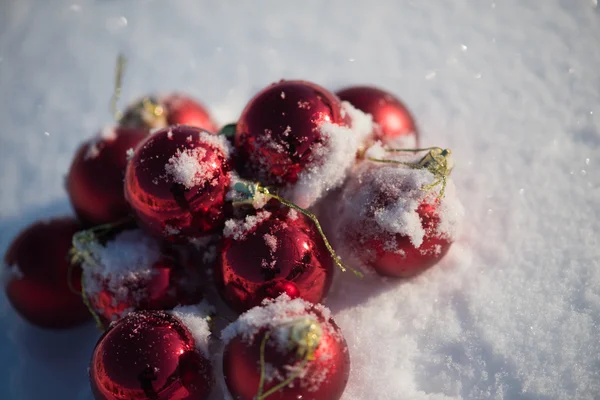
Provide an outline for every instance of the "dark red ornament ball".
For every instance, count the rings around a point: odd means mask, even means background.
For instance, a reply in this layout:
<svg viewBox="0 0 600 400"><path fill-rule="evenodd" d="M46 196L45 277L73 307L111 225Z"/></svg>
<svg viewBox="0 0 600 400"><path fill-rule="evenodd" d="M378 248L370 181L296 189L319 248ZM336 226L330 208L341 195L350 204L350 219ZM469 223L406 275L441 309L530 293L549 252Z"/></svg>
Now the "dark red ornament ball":
<svg viewBox="0 0 600 400"><path fill-rule="evenodd" d="M129 215L130 208L125 199L123 192L123 184L124 174L127 163L127 151L134 148L147 136L147 132L135 129L120 127L106 129L95 138L89 140L79 147L72 162L66 181L66 188L73 207L81 221L88 226L93 226L117 221Z"/></svg>
<svg viewBox="0 0 600 400"><path fill-rule="evenodd" d="M414 144L418 147L418 130L414 119L408 108L396 97L391 93L375 87L367 86L355 86L341 90L336 93L342 101L347 101L359 110L372 115L374 121L377 125L375 131L375 136L383 141L392 145L396 139L408 138L414 135Z"/></svg>
<svg viewBox="0 0 600 400"><path fill-rule="evenodd" d="M148 130L164 128L173 125L188 125L204 129L213 133L217 131L217 126L205 106L191 97L180 93L173 93L168 95L152 96L145 97L131 104L125 111L120 121L121 125L135 128Z"/></svg>
<svg viewBox="0 0 600 400"><path fill-rule="evenodd" d="M298 180L298 176L312 162L319 162L318 155L314 153L316 145L324 143L324 138L319 129L320 124L328 122L344 126L349 126L349 116L342 112L340 101L335 95L318 85L305 81L282 81L271 85L259 92L246 106L236 126L235 143L240 173L247 178L259 181L266 185L283 186L294 183Z"/></svg>
<svg viewBox="0 0 600 400"><path fill-rule="evenodd" d="M340 329L331 318L324 317L320 306L307 306L306 310L291 314L285 323L271 322L279 317L274 316L262 326L254 326L255 332L240 332L226 343L223 356L223 373L228 391L234 399L241 400L265 399L270 400L337 400L341 398L349 378L350 366L350 357L346 342ZM265 397L260 396L258 390L261 379L261 347L264 341L265 373L262 395L269 394ZM318 329L319 338L309 357L305 352L311 340L311 326ZM295 370L300 372L297 377L290 376Z"/></svg>
<svg viewBox="0 0 600 400"><path fill-rule="evenodd" d="M79 265L71 267L68 255L73 234L82 228L74 218L60 218L44 222L37 222L20 233L11 244L4 258L6 273L8 277L5 288L8 300L21 316L34 325L46 328L69 328L87 321L92 317L78 293L81 289L81 269Z"/></svg>
<svg viewBox="0 0 600 400"><path fill-rule="evenodd" d="M215 269L215 277L219 291L227 303L237 312L242 312L260 304L266 298L274 298L284 293L293 298L298 297L314 303L320 302L327 293L331 285L334 270L332 258L312 221L300 213L283 207L266 211L259 211L257 215L248 216L244 219L229 220L226 224L225 235L222 241ZM244 225L249 223L251 227L246 229Z"/></svg>
<svg viewBox="0 0 600 400"><path fill-rule="evenodd" d="M197 347L190 331L180 320L171 314L163 311L144 311L132 313L111 326L101 337L94 350L89 371L92 392L96 400L203 400L208 398L214 383L214 379L210 361Z"/></svg>
<svg viewBox="0 0 600 400"><path fill-rule="evenodd" d="M230 166L228 145L225 138L214 135L202 129L189 126L179 125L163 129L147 137L138 147L128 165L126 172L125 195L135 214L142 228L155 235L173 241L189 237L197 237L216 230L224 223L226 209L225 198L230 182Z"/></svg>

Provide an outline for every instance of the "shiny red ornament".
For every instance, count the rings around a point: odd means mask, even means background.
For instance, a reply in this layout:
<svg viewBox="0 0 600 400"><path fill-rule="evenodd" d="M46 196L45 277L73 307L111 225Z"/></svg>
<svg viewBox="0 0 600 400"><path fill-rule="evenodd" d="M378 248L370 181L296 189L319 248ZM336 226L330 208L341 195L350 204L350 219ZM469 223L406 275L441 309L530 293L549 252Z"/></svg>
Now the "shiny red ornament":
<svg viewBox="0 0 600 400"><path fill-rule="evenodd" d="M125 217L130 214L130 208L123 195L123 183L125 168L127 164L127 151L134 148L147 136L146 132L135 129L119 127L104 129L97 137L90 140L81 145L77 151L73 160L66 179L66 188L72 205L76 213L82 222L88 226L98 225L116 221Z"/></svg>
<svg viewBox="0 0 600 400"><path fill-rule="evenodd" d="M170 313L162 311L145 311L132 313L110 327L99 340L93 352L89 373L93 395L96 400L203 400L207 399L214 384L214 379L211 364L207 354L200 349L194 339L193 334L180 319Z"/></svg>
<svg viewBox="0 0 600 400"><path fill-rule="evenodd" d="M393 146L397 144L401 147L418 147L418 130L414 119L411 113L405 105L396 97L390 93L381 89L369 86L355 86L341 90L336 93L342 101L347 101L359 110L372 115L373 121L377 124L375 128L375 134L376 138L381 140L385 143Z"/></svg>
<svg viewBox="0 0 600 400"><path fill-rule="evenodd" d="M283 295L274 302L251 310L223 331L222 337L226 343L223 356L223 373L227 389L235 400L297 400L336 400L341 398L348 380L350 368L350 357L346 342L339 328L329 316L329 311L320 305L312 305L299 299L291 300Z"/></svg>
<svg viewBox="0 0 600 400"><path fill-rule="evenodd" d="M453 241L452 235L449 228L456 225L462 209L453 192L446 191L446 198L437 198L440 184L436 190L428 190L418 184L421 174L426 172L395 165L387 165L364 162L350 178L337 200L337 208L328 222L329 230L344 261L352 265L365 267L385 276L408 278L412 277L435 265L448 251ZM442 202L458 202L453 211L445 204L444 216L441 212ZM442 216L446 222L443 227L441 223ZM404 230L408 233L399 233L396 229ZM413 217L408 215L413 212L417 213ZM415 240L421 241L415 246Z"/></svg>
<svg viewBox="0 0 600 400"><path fill-rule="evenodd" d="M171 240L181 240L187 237L197 237L216 230L223 225L226 210L225 197L229 188L230 178L229 145L225 139L198 128L179 125L163 129L149 136L138 146L127 167L125 185L125 196L132 208L141 226L150 233Z"/></svg>
<svg viewBox="0 0 600 400"><path fill-rule="evenodd" d="M217 126L206 108L196 100L186 95L178 93L171 93L173 94L158 96L147 96L131 104L125 111L120 120L120 125L139 129L150 130L163 128L173 125L187 125L201 128L213 133L217 131Z"/></svg>
<svg viewBox="0 0 600 400"><path fill-rule="evenodd" d="M84 277L84 291L90 305L99 318L103 327L134 310L168 310L180 305L196 304L202 300L201 281L200 271L185 262L185 256L174 250L160 245L158 241L139 230L129 230L121 233L103 246L96 242L87 245L83 244L76 247L89 254L83 263Z"/></svg>
<svg viewBox="0 0 600 400"><path fill-rule="evenodd" d="M293 298L298 297L314 303L320 302L327 293L331 284L334 270L332 258L312 221L298 212L284 208L274 208L269 211L264 210L245 218L227 221L215 268L215 277L219 291L227 303L237 312L242 312L260 304L264 298L274 298L284 293Z"/></svg>
<svg viewBox="0 0 600 400"><path fill-rule="evenodd" d="M40 327L57 329L73 327L89 320L91 316L78 293L81 289L81 269L79 265L71 267L68 255L73 234L82 228L74 218L61 218L43 222L36 222L18 235L11 244L4 258L6 279L5 288L8 300L22 317L31 323Z"/></svg>
<svg viewBox="0 0 600 400"><path fill-rule="evenodd" d="M319 158L327 155L320 153L315 155L315 148L324 142L324 135L319 129L320 125L326 122L348 127L350 123L349 116L342 111L339 99L327 90L313 83L302 81L282 81L271 85L259 92L246 106L236 126L235 143L240 173L246 178L259 181L264 185L283 186L297 182L299 174L307 169L309 164L320 162Z"/></svg>

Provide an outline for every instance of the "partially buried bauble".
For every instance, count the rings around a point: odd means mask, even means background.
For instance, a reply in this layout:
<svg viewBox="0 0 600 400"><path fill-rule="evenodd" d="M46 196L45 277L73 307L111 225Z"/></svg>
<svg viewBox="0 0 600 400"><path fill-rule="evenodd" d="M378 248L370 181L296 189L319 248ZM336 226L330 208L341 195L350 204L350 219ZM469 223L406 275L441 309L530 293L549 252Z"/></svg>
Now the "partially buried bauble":
<svg viewBox="0 0 600 400"><path fill-rule="evenodd" d="M227 303L237 312L242 312L260 304L264 298L274 298L284 293L292 297L299 297L314 303L320 302L328 292L334 274L332 258L326 247L313 222L304 215L292 209L277 207L273 207L238 219L231 219L226 222L222 241L215 266L215 278L219 292Z"/></svg>
<svg viewBox="0 0 600 400"><path fill-rule="evenodd" d="M422 160L427 161L431 154L421 155L397 155L393 157L389 154L373 148L367 151L367 157L374 156L378 153L406 164L393 164L374 161L363 161L353 172L343 190L331 201L329 218L325 218L325 224L338 254L348 265L367 271L371 270L385 276L408 278L417 275L438 262L447 252L458 234L464 210L458 198L454 184L449 177L437 175L419 164Z"/></svg>
<svg viewBox="0 0 600 400"><path fill-rule="evenodd" d="M291 299L285 294L275 300L267 301L261 306L253 308L239 317L239 319L224 329L221 336L225 346L223 357L223 373L226 386L232 397L238 400L336 400L341 398L348 380L350 369L350 357L347 345L340 329L331 318L329 310L321 305L315 305L300 299Z"/></svg>
<svg viewBox="0 0 600 400"><path fill-rule="evenodd" d="M86 226L91 226L114 222L129 216L130 208L125 199L123 192L123 183L125 170L127 163L127 152L132 150L149 134L142 130L120 127L110 127L104 129L94 138L87 141L80 146L74 157L66 179L66 188L72 205L79 218Z"/></svg>
<svg viewBox="0 0 600 400"><path fill-rule="evenodd" d="M46 328L69 328L90 320L91 316L80 295L81 269L79 265L71 265L69 261L69 251L72 237L82 226L73 218L58 218L45 222L38 222L30 226L19 234L9 247L4 259L5 288L8 300L21 316L34 325Z"/></svg>
<svg viewBox="0 0 600 400"><path fill-rule="evenodd" d="M115 321L132 311L147 310L168 310L180 305L197 304L202 298L200 271L185 262L183 257L177 252L162 245L159 241L140 230L123 231L103 244L96 240L91 239L76 241L75 249L82 255L84 293L91 307L98 317L101 324L106 327L110 322Z"/></svg>
<svg viewBox="0 0 600 400"><path fill-rule="evenodd" d="M149 136L137 148L127 166L125 185L125 196L138 220L141 227L157 237L162 237L170 241L180 241L190 237L198 237L217 230L222 226L225 218L225 199L230 183L230 149L227 140L199 128L180 125L161 130Z"/></svg>
<svg viewBox="0 0 600 400"><path fill-rule="evenodd" d="M210 132L216 132L217 127L206 107L196 100L189 96L179 93L173 93L166 95L146 96L136 101L127 107L119 122L121 126L147 130L161 129L173 125L187 125L201 128Z"/></svg>
<svg viewBox="0 0 600 400"><path fill-rule="evenodd" d="M210 332L205 311L198 307L189 306L169 312L161 311L145 311L132 313L110 327L99 340L94 350L89 371L90 383L95 400L206 400L214 385L214 378L208 350Z"/></svg>
<svg viewBox="0 0 600 400"><path fill-rule="evenodd" d="M414 148L418 146L419 136L415 120L406 105L390 92L371 86L353 86L341 90L336 93L342 101L347 101L358 109L372 116L374 124L374 134L375 138L392 147L401 148Z"/></svg>
<svg viewBox="0 0 600 400"><path fill-rule="evenodd" d="M264 185L277 187L287 198L303 207L309 207L330 190L342 184L347 172L353 165L356 153L363 141L363 132L352 129L353 122L349 112L343 108L338 98L327 90L313 83L302 81L283 81L271 85L259 92L246 106L236 126L235 144L238 167L242 177L256 181Z"/></svg>

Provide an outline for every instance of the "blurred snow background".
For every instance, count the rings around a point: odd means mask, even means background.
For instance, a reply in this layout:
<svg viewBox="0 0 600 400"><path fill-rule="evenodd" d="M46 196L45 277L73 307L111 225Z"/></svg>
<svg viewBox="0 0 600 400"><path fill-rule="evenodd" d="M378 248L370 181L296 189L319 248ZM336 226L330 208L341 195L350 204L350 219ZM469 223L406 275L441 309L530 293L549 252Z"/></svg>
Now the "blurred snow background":
<svg viewBox="0 0 600 400"><path fill-rule="evenodd" d="M116 53L123 50L129 58L122 104L151 91L181 89L205 101L221 124L235 120L248 99L262 86L282 78L303 78L336 89L348 84L371 83L393 91L413 109L422 133L422 144L453 148L457 165L453 174L467 211L464 232L442 264L412 282L354 280L350 274L337 281L328 301L351 347L352 374L344 399L600 399L600 173L600 11L593 0L511 0L345 1L255 2L112 0L0 0L0 250L3 254L14 234L35 219L71 212L62 183L76 145L112 120L108 110ZM90 399L86 367L98 334L91 325L66 333L45 332L25 324L1 297L0 399Z"/></svg>

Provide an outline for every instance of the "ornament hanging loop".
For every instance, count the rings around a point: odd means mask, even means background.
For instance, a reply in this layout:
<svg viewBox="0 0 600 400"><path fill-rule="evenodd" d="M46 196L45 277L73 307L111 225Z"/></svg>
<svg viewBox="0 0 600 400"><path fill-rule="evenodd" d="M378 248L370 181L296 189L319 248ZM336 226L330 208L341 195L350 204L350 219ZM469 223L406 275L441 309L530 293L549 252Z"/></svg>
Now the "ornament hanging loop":
<svg viewBox="0 0 600 400"><path fill-rule="evenodd" d="M121 96L122 88L123 77L126 66L127 61L125 56L120 52L117 57L116 65L115 70L115 79L113 92L110 103L110 109L111 113L116 121L120 121L122 117L122 113L117 109L118 102Z"/></svg>

